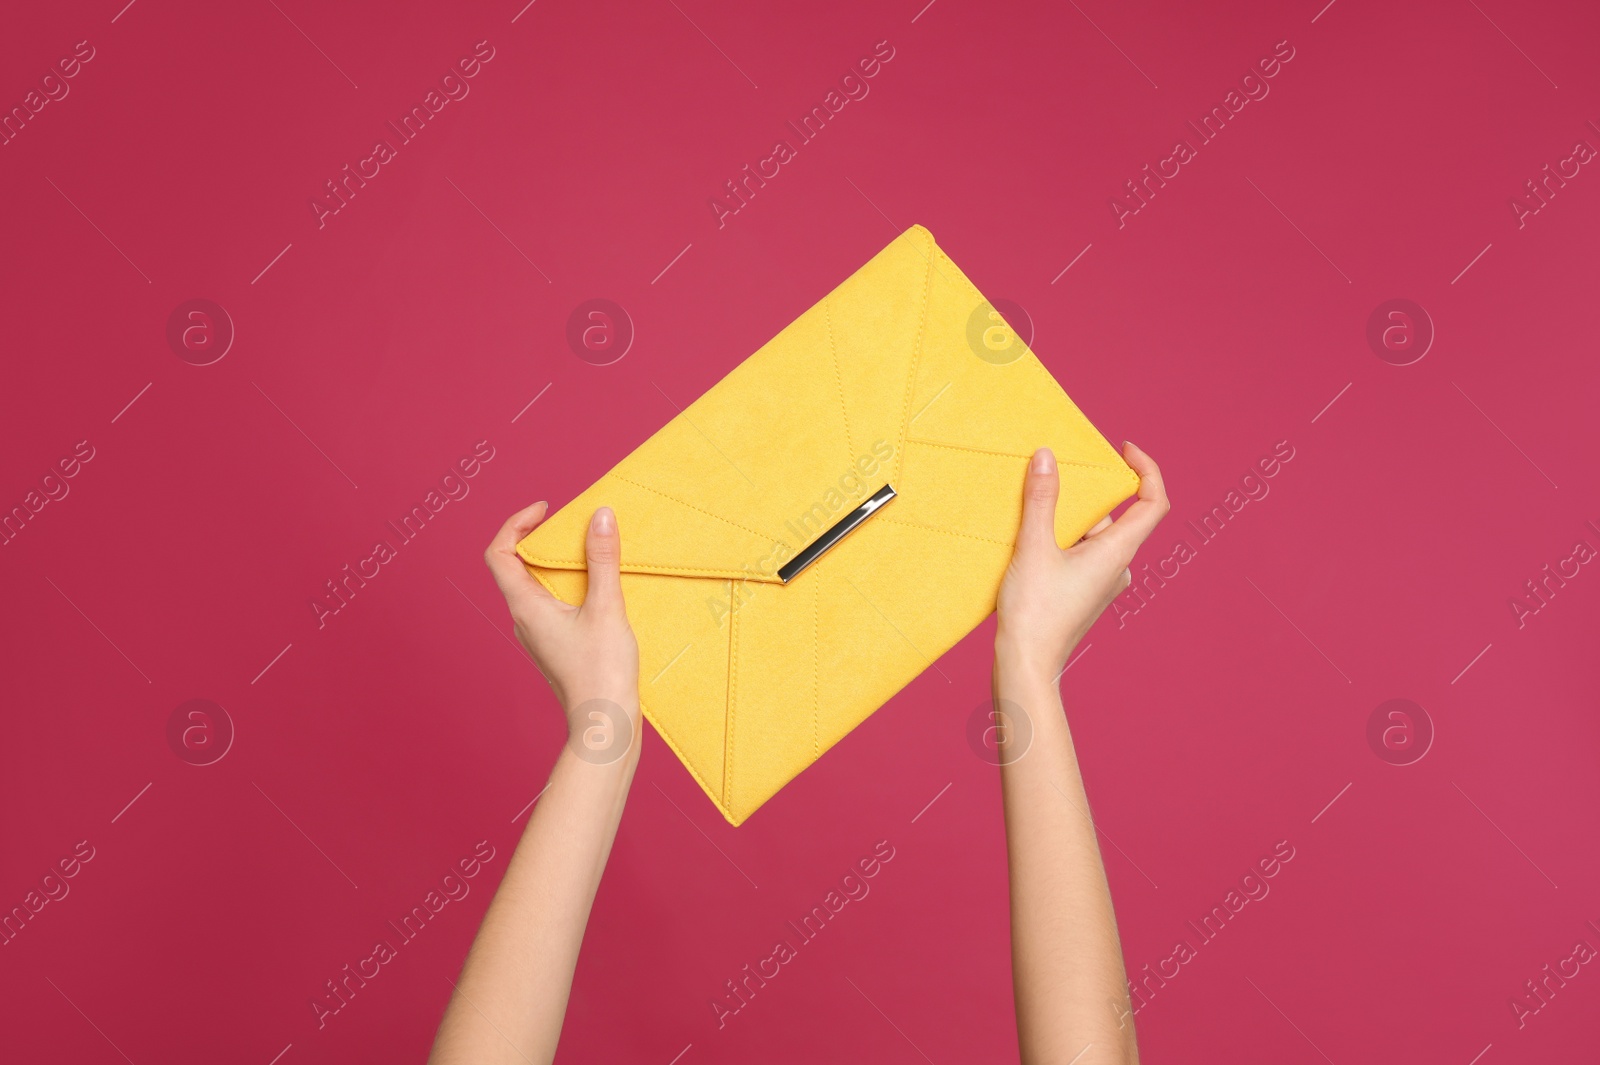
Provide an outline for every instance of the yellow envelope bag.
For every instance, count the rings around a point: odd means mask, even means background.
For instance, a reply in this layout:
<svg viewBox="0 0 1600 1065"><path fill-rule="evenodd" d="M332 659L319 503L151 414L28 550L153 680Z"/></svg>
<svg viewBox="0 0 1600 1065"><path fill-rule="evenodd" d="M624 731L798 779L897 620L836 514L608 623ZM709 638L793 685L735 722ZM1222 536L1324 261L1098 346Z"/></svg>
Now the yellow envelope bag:
<svg viewBox="0 0 1600 1065"><path fill-rule="evenodd" d="M640 695L643 712L730 823L736 826L991 614L1019 525L1024 475L1033 450L1048 445L1057 457L1063 485L1055 523L1058 542L1068 546L1138 488L1138 478L924 228L909 229L517 545L533 577L564 602L580 604L586 591L585 534L591 514L603 504L615 509L622 538L621 586L641 653Z"/></svg>

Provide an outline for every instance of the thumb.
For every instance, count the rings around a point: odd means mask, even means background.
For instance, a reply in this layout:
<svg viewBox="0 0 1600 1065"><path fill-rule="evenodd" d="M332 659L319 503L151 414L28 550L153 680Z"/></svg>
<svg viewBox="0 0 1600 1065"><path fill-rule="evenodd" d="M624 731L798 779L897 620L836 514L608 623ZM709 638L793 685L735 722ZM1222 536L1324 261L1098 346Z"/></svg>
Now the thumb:
<svg viewBox="0 0 1600 1065"><path fill-rule="evenodd" d="M1059 550L1055 535L1055 517L1060 485L1056 461L1049 448L1040 448L1034 455L1029 465L1024 485L1022 518L1017 541L1017 550L1030 552L1051 549Z"/></svg>
<svg viewBox="0 0 1600 1065"><path fill-rule="evenodd" d="M615 515L610 507L601 507L592 516L586 536L586 552L588 575L588 585L583 609L598 609L604 611L622 608L622 594L620 584L620 563L621 551L620 536Z"/></svg>

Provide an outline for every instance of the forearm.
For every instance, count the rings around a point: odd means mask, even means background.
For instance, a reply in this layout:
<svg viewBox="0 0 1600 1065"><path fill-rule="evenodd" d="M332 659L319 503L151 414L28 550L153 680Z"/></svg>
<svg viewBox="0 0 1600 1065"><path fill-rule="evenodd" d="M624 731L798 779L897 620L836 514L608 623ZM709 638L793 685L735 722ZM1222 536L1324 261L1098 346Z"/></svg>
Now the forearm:
<svg viewBox="0 0 1600 1065"><path fill-rule="evenodd" d="M597 766L578 757L569 746L563 746L546 791L540 797L481 926L443 1020L430 1060L433 1065L525 1065L553 1060L585 926L620 819L639 754L637 732L628 752L616 762Z"/></svg>
<svg viewBox="0 0 1600 1065"><path fill-rule="evenodd" d="M1013 971L1021 1059L1030 1065L1092 1065L1138 1061L1131 1016L1119 1007L1127 1001L1125 972L1108 885L1057 681L1041 670L1007 659L1003 651L996 658L994 689L998 707L1012 704L1026 714L1032 732L1030 745L1022 755L1003 754L1002 785L1010 875ZM1021 740L1019 725L1013 721L1011 739Z"/></svg>

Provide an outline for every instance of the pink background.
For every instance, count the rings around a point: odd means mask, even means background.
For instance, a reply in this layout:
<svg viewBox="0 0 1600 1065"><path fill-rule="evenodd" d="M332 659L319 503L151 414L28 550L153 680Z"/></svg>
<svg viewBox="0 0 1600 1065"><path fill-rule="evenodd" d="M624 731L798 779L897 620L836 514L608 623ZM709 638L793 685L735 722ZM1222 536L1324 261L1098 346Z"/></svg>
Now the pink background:
<svg viewBox="0 0 1600 1065"><path fill-rule="evenodd" d="M20 906L80 840L95 856L0 949L8 1057L76 1062L421 1060L460 962L560 743L557 707L518 649L480 552L507 513L541 497L561 505L911 223L923 223L983 290L1028 310L1039 355L1109 438L1134 438L1163 464L1175 508L1142 557L1153 564L1186 538L1197 554L1133 616L1103 618L1064 678L1132 976L1155 964L1281 840L1296 856L1137 1016L1146 1060L1548 1062L1594 1053L1600 977L1586 965L1520 1026L1509 1002L1582 941L1600 948L1595 632L1600 572L1585 564L1519 624L1512 598L1600 535L1593 308L1600 176L1589 162L1520 226L1510 198L1600 133L1599 17L1581 2L1062 4L1011 10L959 0L756 7L724 2L345 5L115 1L15 7L0 45L0 102L12 107L81 39L95 55L0 153L7 217L0 507L20 506L80 440L95 456L0 549L5 658L0 907ZM562 1044L564 1059L653 1063L1014 1060L998 777L967 748L966 719L988 692L990 624L915 682L738 830L728 827L652 733L589 929ZM469 87L320 229L308 202L483 39L495 50ZM834 921L719 1031L710 1003L883 839L896 855ZM309 602L485 439L495 455L420 536L320 628ZM894 58L721 229L707 202L882 41ZM1294 58L1121 228L1108 202L1285 39ZM596 368L566 346L567 315L592 296L625 306L638 337L621 362ZM194 297L223 305L238 335L220 362L191 366L167 345L168 315ZM1395 367L1367 346L1368 315L1394 297L1425 307L1438 335L1421 361ZM1394 697L1421 704L1437 735L1420 762L1390 765L1367 743L1368 716ZM196 697L224 706L237 734L220 762L188 765L167 741L173 709ZM390 928L482 840L496 856L412 943ZM1211 543L1188 530L1282 440L1295 454ZM320 1028L311 1001L383 938L399 953Z"/></svg>

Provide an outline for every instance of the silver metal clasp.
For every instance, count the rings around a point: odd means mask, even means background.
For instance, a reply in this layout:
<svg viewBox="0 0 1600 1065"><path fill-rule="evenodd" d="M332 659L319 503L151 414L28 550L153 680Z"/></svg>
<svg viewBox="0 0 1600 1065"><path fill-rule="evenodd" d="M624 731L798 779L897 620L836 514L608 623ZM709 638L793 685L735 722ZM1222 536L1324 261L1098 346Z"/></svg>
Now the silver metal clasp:
<svg viewBox="0 0 1600 1065"><path fill-rule="evenodd" d="M840 541L870 516L896 497L896 492L891 486L886 484L866 500L857 508L846 515L777 571L780 579L785 585Z"/></svg>

